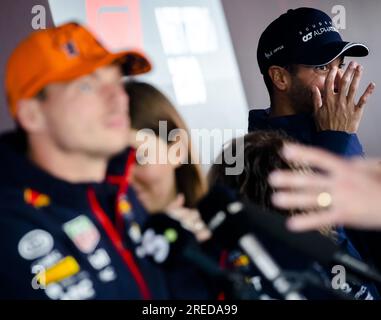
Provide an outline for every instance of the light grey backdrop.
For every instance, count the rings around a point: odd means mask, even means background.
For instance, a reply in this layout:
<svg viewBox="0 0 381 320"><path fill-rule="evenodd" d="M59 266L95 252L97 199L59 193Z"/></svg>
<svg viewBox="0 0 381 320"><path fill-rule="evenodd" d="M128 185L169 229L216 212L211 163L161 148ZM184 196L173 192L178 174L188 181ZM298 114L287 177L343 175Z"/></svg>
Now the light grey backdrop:
<svg viewBox="0 0 381 320"><path fill-rule="evenodd" d="M31 23L32 19L35 16L30 12L35 5L42 5L48 9L49 7L47 0L1 0L0 5L0 82L1 86L0 91L0 132L13 127L13 123L9 115L4 92L4 74L6 61L17 43L32 31L33 31ZM46 10L46 25L49 26L53 25L52 19L50 14L50 10Z"/></svg>
<svg viewBox="0 0 381 320"><path fill-rule="evenodd" d="M144 50L152 60L154 67L153 71L141 78L156 85L170 96L187 123L190 129L205 129L210 130L219 129L223 139L215 139L209 147L202 143L206 141L201 136L193 135L194 143L199 149L206 169L222 149L222 143L238 135L242 135L247 128L247 105L228 29L220 0L140 0L140 13L142 24ZM211 23L215 31L216 46L210 50L195 52L191 50L186 50L180 54L169 54L165 52L158 26L158 22L155 9L164 7L187 8L200 8L209 13ZM200 69L206 93L206 100L200 103L181 104L177 101L174 86L174 78L170 75L169 60L174 58L191 58ZM50 0L49 2L54 22L58 25L68 21L75 20L87 24L88 18L86 11L86 0ZM6 38L7 56L22 35L30 31L31 14L20 16L16 9L28 12L38 0L28 1L18 0L18 7L11 0L7 0L9 6L16 7L11 17L7 17L3 10L0 14L0 21L2 15L8 19L7 28L11 31L18 23L18 19L22 21L22 32L18 35L11 35L6 32L2 32L2 37ZM121 10L121 5L128 4L126 0L116 1L100 0L102 8L113 6L117 12ZM115 26L115 31L122 40L128 38L128 32L135 32L127 28ZM3 117L1 123L1 129L9 127L9 117ZM192 23L197 28L198 17L194 15ZM196 95L194 91L187 90L191 97ZM186 29L188 25L179 25L180 29ZM180 85L185 83L189 79L181 79ZM233 131L225 134L224 129L229 129ZM2 52L2 64L5 59ZM98 18L102 14L98 10ZM97 35L102 39L101 32ZM131 8L127 6L127 12ZM5 99L2 103L5 107ZM1 108L4 114L5 108ZM13 17L19 16L17 20ZM114 4L118 3L119 7Z"/></svg>
<svg viewBox="0 0 381 320"><path fill-rule="evenodd" d="M241 108L261 108L268 105L268 97L256 61L256 47L261 32L270 22L288 9L303 6L309 6L321 9L333 16L331 10L334 5L343 5L346 10L346 30L340 31L345 39L364 42L371 48L371 55L357 60L365 66L365 74L361 84L363 90L368 82L373 81L379 86L368 103L360 130L360 137L368 155L381 156L379 141L381 137L381 126L379 122L381 112L379 104L381 96L381 80L379 60L381 45L379 34L381 30L381 1L377 0L316 1L284 0L221 0L222 6L218 0L142 0L142 16L147 22L144 26L145 40L144 45L154 58L157 69L148 78L156 83L173 98L173 90L166 74L162 72L166 67L161 61L163 54L159 47L158 36L153 18L153 8L157 5L207 5L215 16L214 20L218 29L219 38L222 39L221 53L199 57L200 64L206 69L205 78L210 89L208 93L212 108L206 112L199 106L182 108L178 110L185 116L191 127L202 127L213 122L213 127L224 128L242 126L246 129L247 123ZM36 3L49 8L47 0L2 0L0 14L0 72L1 84L3 89L4 69L5 61L18 41L31 31L32 8ZM0 98L0 131L13 127L7 110L5 97L1 89ZM61 0L64 10L69 13L71 1ZM52 20L48 9L47 26L52 25ZM227 112L236 106L237 113ZM234 54L230 43L230 37L234 48ZM237 59L240 77L236 65ZM83 0L73 0L78 3Z"/></svg>

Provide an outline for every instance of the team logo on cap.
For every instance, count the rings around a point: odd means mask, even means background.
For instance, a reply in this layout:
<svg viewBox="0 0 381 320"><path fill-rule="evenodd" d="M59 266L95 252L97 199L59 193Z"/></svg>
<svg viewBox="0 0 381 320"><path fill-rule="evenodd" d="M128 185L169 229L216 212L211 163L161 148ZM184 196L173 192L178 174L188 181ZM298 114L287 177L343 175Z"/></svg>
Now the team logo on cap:
<svg viewBox="0 0 381 320"><path fill-rule="evenodd" d="M100 235L97 229L90 219L83 215L81 215L76 218L64 224L63 227L64 231L77 247L81 252L88 254L93 252L97 246L100 240Z"/></svg>
<svg viewBox="0 0 381 320"><path fill-rule="evenodd" d="M71 57L75 57L79 55L79 52L76 45L73 41L69 41L63 45L63 49L68 56Z"/></svg>
<svg viewBox="0 0 381 320"><path fill-rule="evenodd" d="M46 195L38 192L29 188L28 188L24 190L24 199L26 203L31 205L35 207L35 208L39 208L47 206L51 205L50 204L50 198Z"/></svg>
<svg viewBox="0 0 381 320"><path fill-rule="evenodd" d="M308 33L307 35L303 36L303 42L306 42L312 39L312 32Z"/></svg>
<svg viewBox="0 0 381 320"><path fill-rule="evenodd" d="M305 28L305 32L309 32L306 34L304 36L302 31L299 31L299 33L302 37L303 42L307 42L311 40L314 37L316 37L328 32L338 32L338 31L335 26L333 26L331 21L324 21L324 26L322 22L318 23L320 27L319 27L315 24Z"/></svg>

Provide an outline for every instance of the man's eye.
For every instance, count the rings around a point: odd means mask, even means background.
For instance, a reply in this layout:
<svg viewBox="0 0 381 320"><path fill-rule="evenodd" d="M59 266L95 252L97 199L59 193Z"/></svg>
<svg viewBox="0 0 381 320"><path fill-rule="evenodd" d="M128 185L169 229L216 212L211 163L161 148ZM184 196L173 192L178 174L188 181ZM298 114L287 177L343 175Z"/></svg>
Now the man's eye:
<svg viewBox="0 0 381 320"><path fill-rule="evenodd" d="M93 88L93 87L90 83L84 82L85 83L81 83L79 86L80 91L84 92L88 92L92 90Z"/></svg>
<svg viewBox="0 0 381 320"><path fill-rule="evenodd" d="M327 71L328 70L328 66L326 65L322 66L316 66L315 69L321 71Z"/></svg>

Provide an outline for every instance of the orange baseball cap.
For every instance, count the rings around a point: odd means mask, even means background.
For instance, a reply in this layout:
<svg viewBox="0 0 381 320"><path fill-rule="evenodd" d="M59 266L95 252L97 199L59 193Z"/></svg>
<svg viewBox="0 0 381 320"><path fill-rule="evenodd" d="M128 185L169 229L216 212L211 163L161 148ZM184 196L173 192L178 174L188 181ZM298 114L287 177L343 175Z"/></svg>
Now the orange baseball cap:
<svg viewBox="0 0 381 320"><path fill-rule="evenodd" d="M87 29L76 23L71 22L58 27L36 31L32 33L18 45L11 55L7 63L5 84L7 97L11 114L14 118L17 110L17 102L21 99L30 98L34 96L47 85L51 83L71 80L90 73L98 68L119 60L121 61L122 68L124 75L136 75L150 71L153 67L143 52L136 50L112 53L105 49Z"/></svg>

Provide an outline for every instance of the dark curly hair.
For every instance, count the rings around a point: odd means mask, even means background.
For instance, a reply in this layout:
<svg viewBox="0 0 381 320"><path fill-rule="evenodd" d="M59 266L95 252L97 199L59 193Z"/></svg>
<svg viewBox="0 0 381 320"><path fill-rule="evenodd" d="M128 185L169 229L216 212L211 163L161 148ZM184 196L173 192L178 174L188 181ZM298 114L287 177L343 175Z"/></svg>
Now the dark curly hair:
<svg viewBox="0 0 381 320"><path fill-rule="evenodd" d="M279 153L285 142L296 142L281 131L257 131L248 134L241 138L235 139L225 148L217 159L215 164L211 168L208 175L209 185L213 185L217 184L226 186L238 191L241 196L245 199L253 202L265 208L275 209L271 202L271 197L273 190L268 181L268 176L274 169L291 169L290 164L285 161ZM232 161L228 158L235 157L236 161L243 161L243 169L241 173L234 175L228 175L226 169L233 166ZM286 215L290 215L290 212L280 211ZM243 139L243 143L240 144L238 139Z"/></svg>
<svg viewBox="0 0 381 320"><path fill-rule="evenodd" d="M271 200L271 196L274 191L268 182L268 177L271 172L276 169L286 169L306 171L311 172L312 168L307 167L300 164L292 163L287 162L280 154L281 149L285 143L290 142L297 143L294 139L288 136L282 131L258 131L248 134L241 138L235 139L224 149L210 170L208 176L209 185L212 186L216 184L229 187L238 192L243 199L250 201L266 209L274 210L285 216L289 216L304 213L299 210L281 210L273 206ZM337 240L337 234L331 226L326 226L319 229L320 233L330 238L335 241ZM236 165L232 160L239 161L243 161L243 169L241 173L234 175L229 175L227 169ZM243 143L238 143L239 139L243 139Z"/></svg>

